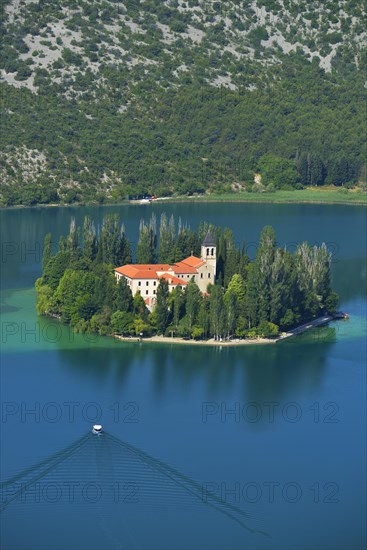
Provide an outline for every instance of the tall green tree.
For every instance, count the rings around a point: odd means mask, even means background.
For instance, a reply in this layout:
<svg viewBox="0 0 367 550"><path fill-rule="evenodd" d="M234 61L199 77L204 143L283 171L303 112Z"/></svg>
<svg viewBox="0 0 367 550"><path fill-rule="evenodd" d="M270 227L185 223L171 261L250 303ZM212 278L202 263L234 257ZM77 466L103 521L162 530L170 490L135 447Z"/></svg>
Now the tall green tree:
<svg viewBox="0 0 367 550"><path fill-rule="evenodd" d="M228 289L224 295L225 317L225 322L226 326L225 327L228 338L235 333L236 324L238 312L237 302L237 298L235 293L232 289Z"/></svg>
<svg viewBox="0 0 367 550"><path fill-rule="evenodd" d="M146 306L145 302L142 296L137 292L134 296L133 301L133 311L135 316L145 321L146 321L147 317L148 317L149 311Z"/></svg>
<svg viewBox="0 0 367 550"><path fill-rule="evenodd" d="M181 221L179 220L178 234L176 240L175 244L174 257L175 261L180 261L185 258L192 254L200 257L201 243L198 236L196 232L192 231L189 227L182 227Z"/></svg>
<svg viewBox="0 0 367 550"><path fill-rule="evenodd" d="M127 283L126 279L123 277L121 277L116 286L115 284L114 300L113 304L114 308L123 312L131 312L133 308L133 298L131 290Z"/></svg>
<svg viewBox="0 0 367 550"><path fill-rule="evenodd" d="M58 245L58 252L63 252L67 251L67 241L65 237L66 236L61 235L59 238Z"/></svg>
<svg viewBox="0 0 367 550"><path fill-rule="evenodd" d="M247 270L246 298L245 301L245 310L244 315L246 319L248 328L252 328L257 326L259 317L258 314L258 272L257 267L254 263L250 263Z"/></svg>
<svg viewBox="0 0 367 550"><path fill-rule="evenodd" d="M137 263L144 264L155 263L156 257L157 236L156 235L156 219L153 214L148 223L146 223L141 219L140 226L139 239L137 247Z"/></svg>
<svg viewBox="0 0 367 550"><path fill-rule="evenodd" d="M115 265L113 266L121 265L121 229L118 214L109 214L104 217L98 240L98 260L105 263Z"/></svg>
<svg viewBox="0 0 367 550"><path fill-rule="evenodd" d="M161 278L157 288L156 301L154 312L158 334L164 334L165 331L168 325L169 317L169 288L168 283L165 279Z"/></svg>
<svg viewBox="0 0 367 550"><path fill-rule="evenodd" d="M256 257L255 264L256 280L259 322L260 321L269 319L270 301L270 282L272 266L274 259L276 240L274 229L269 226L265 226L261 232L259 246Z"/></svg>
<svg viewBox="0 0 367 550"><path fill-rule="evenodd" d="M52 256L52 237L51 233L47 233L44 239L43 253L42 260L42 268L44 272L45 268L50 260Z"/></svg>
<svg viewBox="0 0 367 550"><path fill-rule="evenodd" d="M228 285L227 291L233 291L236 297L237 303L240 310L244 310L246 293L244 281L241 275L236 273L232 277Z"/></svg>
<svg viewBox="0 0 367 550"><path fill-rule="evenodd" d="M269 321L278 325L285 314L287 309L292 309L294 306L295 297L294 295L295 289L294 285L295 279L294 263L291 254L283 249L278 249L275 251L270 278L270 283L269 287L270 291L270 302Z"/></svg>
<svg viewBox="0 0 367 550"><path fill-rule="evenodd" d="M213 285L211 289L210 298L210 319L211 331L215 339L218 340L223 334L225 322L225 312L223 298L223 290L221 286L217 285Z"/></svg>
<svg viewBox="0 0 367 550"><path fill-rule="evenodd" d="M200 307L201 295L200 289L194 281L190 281L186 287L185 294L185 304L188 327L189 333L191 333L193 325L195 324L199 308Z"/></svg>
<svg viewBox="0 0 367 550"><path fill-rule="evenodd" d="M175 228L174 219L172 215L169 222L165 213L161 214L160 230L160 236L158 250L158 263L166 263L170 264L174 262L175 259L174 255L175 233Z"/></svg>
<svg viewBox="0 0 367 550"><path fill-rule="evenodd" d="M125 228L122 224L120 231L120 237L119 250L117 260L117 265L124 265L132 263L132 250L131 245L126 235Z"/></svg>
<svg viewBox="0 0 367 550"><path fill-rule="evenodd" d="M297 167L300 174L301 182L304 185L311 185L315 186L322 185L325 181L326 173L326 169L320 157L316 154L307 153L303 152L296 160Z"/></svg>
<svg viewBox="0 0 367 550"><path fill-rule="evenodd" d="M64 250L59 252L49 260L45 266L43 273L42 279L44 283L48 285L54 290L57 288L58 284L64 273L70 264L70 253Z"/></svg>
<svg viewBox="0 0 367 550"><path fill-rule="evenodd" d="M312 247L307 243L302 243L296 248L295 258L298 286L304 297L303 301L310 314L316 315L319 309L325 306L324 302L331 291L331 255L328 251L324 242L320 247L316 246Z"/></svg>
<svg viewBox="0 0 367 550"><path fill-rule="evenodd" d="M197 322L202 331L204 338L208 337L210 330L210 303L208 297L204 296L201 300L199 309Z"/></svg>
<svg viewBox="0 0 367 550"><path fill-rule="evenodd" d="M83 255L90 260L94 260L97 252L97 238L95 226L93 221L90 216L85 216L83 224L82 238L83 240Z"/></svg>
<svg viewBox="0 0 367 550"><path fill-rule="evenodd" d="M181 286L177 285L171 293L170 298L170 307L173 312L173 324L177 332L179 322L183 315L185 300L184 293Z"/></svg>
<svg viewBox="0 0 367 550"><path fill-rule="evenodd" d="M70 225L69 234L66 240L66 247L70 254L72 260L76 260L80 255L80 229L76 225L74 216L71 220Z"/></svg>

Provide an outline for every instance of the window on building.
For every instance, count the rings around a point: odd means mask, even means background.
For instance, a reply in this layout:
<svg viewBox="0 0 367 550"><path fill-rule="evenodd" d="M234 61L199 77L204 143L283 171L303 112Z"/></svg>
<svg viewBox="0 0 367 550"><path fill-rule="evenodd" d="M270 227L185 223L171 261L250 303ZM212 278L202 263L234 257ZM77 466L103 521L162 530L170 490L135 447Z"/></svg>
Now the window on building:
<svg viewBox="0 0 367 550"><path fill-rule="evenodd" d="M147 291L146 289L146 295L150 294L149 293L148 289Z"/></svg>
<svg viewBox="0 0 367 550"><path fill-rule="evenodd" d="M154 280L153 285L156 286L156 281L155 282Z"/></svg>
<svg viewBox="0 0 367 550"><path fill-rule="evenodd" d="M207 248L206 251L206 255L209 256L209 248Z"/></svg>
<svg viewBox="0 0 367 550"><path fill-rule="evenodd" d="M149 286L149 281L147 281L146 284L146 286Z"/></svg>
<svg viewBox="0 0 367 550"><path fill-rule="evenodd" d="M201 278L203 278L203 273L201 273Z"/></svg>
<svg viewBox="0 0 367 550"><path fill-rule="evenodd" d="M141 281L139 281L138 284L138 286L141 286Z"/></svg>
<svg viewBox="0 0 367 550"><path fill-rule="evenodd" d="M154 288L153 293L154 294L156 294L156 290Z"/></svg>
<svg viewBox="0 0 367 550"><path fill-rule="evenodd" d="M211 256L215 255L214 254L214 248L212 248L211 251Z"/></svg>
<svg viewBox="0 0 367 550"><path fill-rule="evenodd" d="M208 274L208 278L210 278L211 274L209 272Z"/></svg>

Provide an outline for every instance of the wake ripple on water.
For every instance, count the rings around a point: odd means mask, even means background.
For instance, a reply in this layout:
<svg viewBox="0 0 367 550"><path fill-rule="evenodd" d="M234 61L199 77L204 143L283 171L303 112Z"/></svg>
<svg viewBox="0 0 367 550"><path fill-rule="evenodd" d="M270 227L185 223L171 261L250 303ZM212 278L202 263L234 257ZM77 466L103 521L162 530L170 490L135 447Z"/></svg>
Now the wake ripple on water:
<svg viewBox="0 0 367 550"><path fill-rule="evenodd" d="M39 487L39 502L47 489L48 498L56 498L58 488L67 487L68 491L64 490L59 502L61 506L70 505L71 497L75 513L85 507L86 501L95 501L99 524L105 531L108 518L108 505L117 504L121 510L124 505L135 503L141 510L159 506L167 509L175 507L186 506L198 511L204 507L222 515L235 522L250 533L263 535L269 537L268 533L249 526L250 514L235 505L224 501L209 490L203 490L203 485L178 471L168 464L157 459L140 449L105 432L100 435L86 434L72 444L35 465L30 467L0 484L2 496L1 512L14 505L22 506L27 505L27 493ZM122 513L119 520L123 522L126 514ZM82 492L78 491L77 487L83 487ZM49 488L54 496L50 497Z"/></svg>

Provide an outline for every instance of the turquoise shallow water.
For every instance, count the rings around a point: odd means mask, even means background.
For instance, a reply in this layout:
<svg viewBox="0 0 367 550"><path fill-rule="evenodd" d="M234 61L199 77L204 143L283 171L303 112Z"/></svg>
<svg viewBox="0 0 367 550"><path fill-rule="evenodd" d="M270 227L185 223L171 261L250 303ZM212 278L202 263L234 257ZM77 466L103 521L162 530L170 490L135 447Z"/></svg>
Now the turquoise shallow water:
<svg viewBox="0 0 367 550"><path fill-rule="evenodd" d="M2 488L1 543L7 549L193 548L316 549L357 549L365 547L365 512L366 264L366 210L362 208L310 205L174 205L164 208L196 226L201 218L231 227L247 241L249 252L254 251L263 224L274 225L280 243L327 241L334 251L333 273L335 286L341 297L341 307L351 315L349 321L341 321L274 346L254 346L224 349L121 343L108 338L93 339L72 333L57 323L35 316L33 282L40 272L38 245L46 232L65 233L72 213L81 220L86 211L101 217L104 211L119 210L132 240L136 238L140 216L149 216L150 208L120 207L88 209L31 209L1 212L2 257L1 436L1 479L9 481ZM102 422L110 436L79 443L96 420ZM157 215L164 209L155 205Z"/></svg>

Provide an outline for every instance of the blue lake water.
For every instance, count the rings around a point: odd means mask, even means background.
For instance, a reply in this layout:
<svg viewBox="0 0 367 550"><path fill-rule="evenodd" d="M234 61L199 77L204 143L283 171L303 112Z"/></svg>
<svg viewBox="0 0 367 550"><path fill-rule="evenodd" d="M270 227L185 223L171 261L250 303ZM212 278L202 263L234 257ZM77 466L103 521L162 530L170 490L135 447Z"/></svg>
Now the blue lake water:
<svg viewBox="0 0 367 550"><path fill-rule="evenodd" d="M1 471L2 489L1 546L7 549L95 549L130 548L153 549L356 549L365 548L366 444L366 208L351 206L228 204L209 204L27 209L1 211L2 266L1 295L2 317L1 375L2 422L1 427ZM249 255L254 256L261 228L268 223L275 228L279 244L293 249L298 242L327 243L333 254L334 288L340 293L341 307L351 318L274 346L219 348L116 342L112 339L71 334L68 328L36 316L33 283L39 275L43 236L51 231L55 242L68 230L71 215L81 222L86 212L99 221L106 212L119 212L131 241L137 241L139 220L164 211L196 228L201 220L232 228L239 242L244 240ZM107 433L99 437L89 433L94 421L101 421Z"/></svg>

